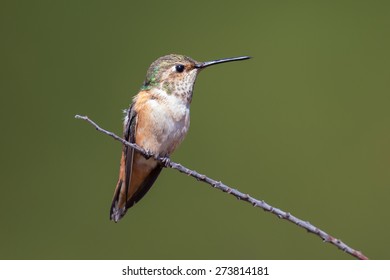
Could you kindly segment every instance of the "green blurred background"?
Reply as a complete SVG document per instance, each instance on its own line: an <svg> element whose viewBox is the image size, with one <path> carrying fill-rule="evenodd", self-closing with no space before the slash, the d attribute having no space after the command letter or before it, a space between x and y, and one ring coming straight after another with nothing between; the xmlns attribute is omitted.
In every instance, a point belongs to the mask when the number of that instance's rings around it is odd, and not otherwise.
<svg viewBox="0 0 390 280"><path fill-rule="evenodd" d="M172 158L176 161L302 218L330 233L374 259L389 259L390 135L390 67L390 5L388 1L236 1L215 3L211 1L3 1L0 7L1 34L0 57L1 122L0 259L352 259L348 255L295 226L173 170L164 170L149 194L117 224L109 221L109 209L118 173L121 145L79 120L74 119L74 114L86 114L106 129L122 134L122 109L127 108L142 83L148 67L159 56L171 53L185 54L199 61L250 54L253 60L215 66L202 72L198 78L191 110L191 128L187 138Z"/></svg>

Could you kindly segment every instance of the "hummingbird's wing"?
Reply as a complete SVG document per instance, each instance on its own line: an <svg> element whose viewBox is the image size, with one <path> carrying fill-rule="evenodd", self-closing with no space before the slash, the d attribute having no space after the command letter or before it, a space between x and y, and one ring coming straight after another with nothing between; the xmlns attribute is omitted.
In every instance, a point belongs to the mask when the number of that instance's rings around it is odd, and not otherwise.
<svg viewBox="0 0 390 280"><path fill-rule="evenodd" d="M120 220L125 214L128 208L132 207L137 202L146 194L151 187L161 171L162 166L153 159L146 160L140 153L133 151L135 150L125 145L124 144L122 152L121 164L119 178L115 191L110 212L110 219L116 222ZM133 103L127 113L127 121L124 128L124 139L131 143L136 143L136 138L138 122L138 117L137 113L134 109L134 105ZM142 161L144 161L143 164L136 164Z"/></svg>

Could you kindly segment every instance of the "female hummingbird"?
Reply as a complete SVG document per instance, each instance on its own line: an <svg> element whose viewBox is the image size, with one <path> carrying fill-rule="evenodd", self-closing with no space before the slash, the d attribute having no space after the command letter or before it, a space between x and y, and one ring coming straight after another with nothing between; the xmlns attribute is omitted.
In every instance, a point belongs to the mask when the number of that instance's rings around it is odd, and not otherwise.
<svg viewBox="0 0 390 280"><path fill-rule="evenodd" d="M125 111L124 130L124 139L139 146L154 155L169 157L182 141L188 132L190 121L190 104L192 99L194 84L198 73L203 69L209 66L221 63L250 59L246 56L228 58L204 62L198 62L187 56L174 54L170 54L159 58L151 64L147 72L146 78L139 93L135 96L129 109ZM129 147L124 145L120 165L119 179L115 191L110 212L110 219L117 222L125 215L127 210L142 198L149 190L157 178L163 166L152 157L148 159L138 152Z"/></svg>

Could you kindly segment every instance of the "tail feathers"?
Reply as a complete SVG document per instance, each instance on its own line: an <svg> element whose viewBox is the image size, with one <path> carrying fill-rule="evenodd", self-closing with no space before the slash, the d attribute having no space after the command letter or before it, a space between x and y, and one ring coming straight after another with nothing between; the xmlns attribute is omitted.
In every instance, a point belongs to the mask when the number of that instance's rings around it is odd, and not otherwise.
<svg viewBox="0 0 390 280"><path fill-rule="evenodd" d="M125 215L128 209L135 205L138 201L142 199L149 190L157 178L160 173L162 169L162 165L152 162L154 167L150 169L150 171L146 173L146 177L144 177L145 173L140 175L140 171L132 173L132 178L131 183L128 184L131 185L127 187L125 182L120 178L116 187L113 199L111 206L110 215L110 219L117 222Z"/></svg>
<svg viewBox="0 0 390 280"><path fill-rule="evenodd" d="M125 207L119 208L118 206L118 202L114 202L115 204L111 207L110 218L112 220L115 222L118 222L125 214L127 210Z"/></svg>
<svg viewBox="0 0 390 280"><path fill-rule="evenodd" d="M114 220L112 221L117 222L126 214L127 209L126 208L125 198L121 198L121 190L123 186L124 182L120 179L117 184L114 195L110 211L110 220ZM122 201L119 200L124 200Z"/></svg>

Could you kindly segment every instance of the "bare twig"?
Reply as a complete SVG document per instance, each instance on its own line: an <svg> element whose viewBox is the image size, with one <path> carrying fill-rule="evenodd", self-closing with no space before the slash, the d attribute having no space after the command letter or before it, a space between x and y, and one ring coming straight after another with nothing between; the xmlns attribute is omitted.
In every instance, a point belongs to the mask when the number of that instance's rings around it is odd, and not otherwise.
<svg viewBox="0 0 390 280"><path fill-rule="evenodd" d="M168 158L151 155L142 148L135 144L129 142L125 140L113 133L101 128L94 122L86 116L75 115L75 118L85 120L95 127L98 131L102 132L112 137L123 144L128 146L148 157L152 156L153 156L165 166L177 170L182 173L186 174L210 185L215 188L232 195L236 197L237 199L245 201L251 204L255 207L258 207L275 215L280 218L287 220L305 229L309 232L314 234L321 238L325 242L332 244L338 248L358 259L364 260L368 259L363 253L352 248L340 240L330 235L324 231L306 221L304 221L296 217L289 213L274 207L268 204L262 200L258 200L250 196L228 186L219 181L214 180L206 176L188 168L178 163L173 162Z"/></svg>

